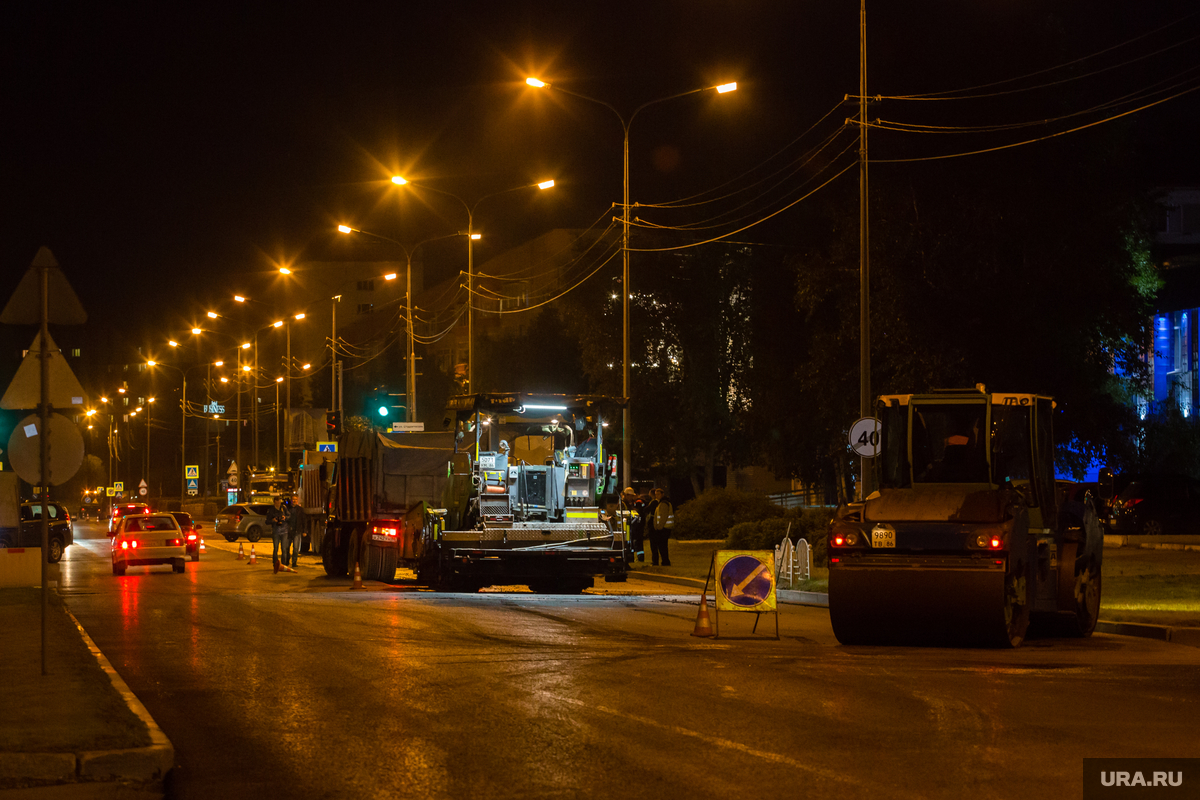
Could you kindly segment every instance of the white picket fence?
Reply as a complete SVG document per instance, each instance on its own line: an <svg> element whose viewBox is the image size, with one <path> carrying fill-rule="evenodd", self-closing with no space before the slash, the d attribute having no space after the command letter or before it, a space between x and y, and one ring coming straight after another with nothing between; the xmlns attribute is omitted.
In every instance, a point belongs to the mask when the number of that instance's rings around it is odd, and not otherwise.
<svg viewBox="0 0 1200 800"><path fill-rule="evenodd" d="M791 589L799 583L808 580L811 575L811 547L805 539L801 538L794 545L786 534L780 545L775 547L775 560L777 572L777 587Z"/></svg>

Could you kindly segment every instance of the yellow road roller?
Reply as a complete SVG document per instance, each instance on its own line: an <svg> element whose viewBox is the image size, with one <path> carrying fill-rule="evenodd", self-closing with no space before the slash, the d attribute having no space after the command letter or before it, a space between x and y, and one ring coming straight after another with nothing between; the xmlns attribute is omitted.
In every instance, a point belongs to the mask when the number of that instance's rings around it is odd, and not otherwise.
<svg viewBox="0 0 1200 800"><path fill-rule="evenodd" d="M1090 636L1096 625L1100 604L1103 539L1091 494L1066 489L1075 485L1055 480L1052 398L1031 394L989 393L981 384L972 390L944 390L921 395L884 395L877 400L878 454L870 462L878 489L861 502L841 506L829 526L829 610L834 634L846 645L1020 646L1032 621L1060 635Z"/></svg>

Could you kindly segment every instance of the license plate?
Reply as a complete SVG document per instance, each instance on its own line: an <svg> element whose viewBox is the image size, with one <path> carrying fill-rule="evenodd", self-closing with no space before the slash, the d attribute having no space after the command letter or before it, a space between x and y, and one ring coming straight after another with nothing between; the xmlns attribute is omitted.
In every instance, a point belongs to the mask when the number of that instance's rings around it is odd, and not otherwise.
<svg viewBox="0 0 1200 800"><path fill-rule="evenodd" d="M895 548L895 530L885 530L873 529L871 533L872 539L872 547L877 548Z"/></svg>
<svg viewBox="0 0 1200 800"><path fill-rule="evenodd" d="M392 537L382 534L372 534L372 541L387 541L392 540Z"/></svg>
<svg viewBox="0 0 1200 800"><path fill-rule="evenodd" d="M492 455L481 455L479 458L479 466L485 468L494 468L496 457Z"/></svg>

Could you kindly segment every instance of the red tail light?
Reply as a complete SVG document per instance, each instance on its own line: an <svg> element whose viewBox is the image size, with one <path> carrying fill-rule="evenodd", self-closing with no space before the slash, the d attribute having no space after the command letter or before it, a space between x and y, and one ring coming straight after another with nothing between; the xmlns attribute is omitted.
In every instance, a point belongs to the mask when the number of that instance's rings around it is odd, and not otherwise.
<svg viewBox="0 0 1200 800"><path fill-rule="evenodd" d="M373 533L385 535L390 537L394 537L398 536L399 529L396 527L387 527L379 525L374 525L372 529Z"/></svg>
<svg viewBox="0 0 1200 800"><path fill-rule="evenodd" d="M121 548L124 549L128 549L130 543L123 541L121 543Z"/></svg>
<svg viewBox="0 0 1200 800"><path fill-rule="evenodd" d="M194 534L189 534L187 538L188 538L189 541L193 541L197 539L197 535L193 533Z"/></svg>
<svg viewBox="0 0 1200 800"><path fill-rule="evenodd" d="M138 547L138 543L135 539L131 543L132 548L136 548Z"/></svg>
<svg viewBox="0 0 1200 800"><path fill-rule="evenodd" d="M239 524L241 520L243 515L241 514L237 514L234 516L234 520L235 524Z"/></svg>

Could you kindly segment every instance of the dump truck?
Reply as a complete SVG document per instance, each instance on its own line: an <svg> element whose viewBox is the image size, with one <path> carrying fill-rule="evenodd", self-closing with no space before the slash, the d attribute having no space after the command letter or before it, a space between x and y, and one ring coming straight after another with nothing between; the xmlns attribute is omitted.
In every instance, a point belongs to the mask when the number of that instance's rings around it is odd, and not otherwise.
<svg viewBox="0 0 1200 800"><path fill-rule="evenodd" d="M949 390L920 395L883 395L877 401L880 453L871 461L877 489L862 501L841 506L828 530L830 620L837 639L844 644L913 644L1018 647L1026 636L1031 622L1074 636L1090 636L1096 626L1100 603L1103 543L1096 512L1096 497L1075 491L1068 500L1057 484L1054 468L1053 399L1035 394L990 393L980 384L973 390Z"/></svg>
<svg viewBox="0 0 1200 800"><path fill-rule="evenodd" d="M536 592L577 593L593 586L598 577L610 582L626 580L627 554L622 527L604 510L604 498L616 495L616 456L604 450L604 430L609 420L618 419L624 400L602 396L519 393L468 394L449 398L444 433L393 433L349 432L340 437L329 512L320 551L328 575L347 575L357 563L363 577L391 581L400 566L415 571L417 582L444 591L475 591L490 585L525 585Z"/></svg>

